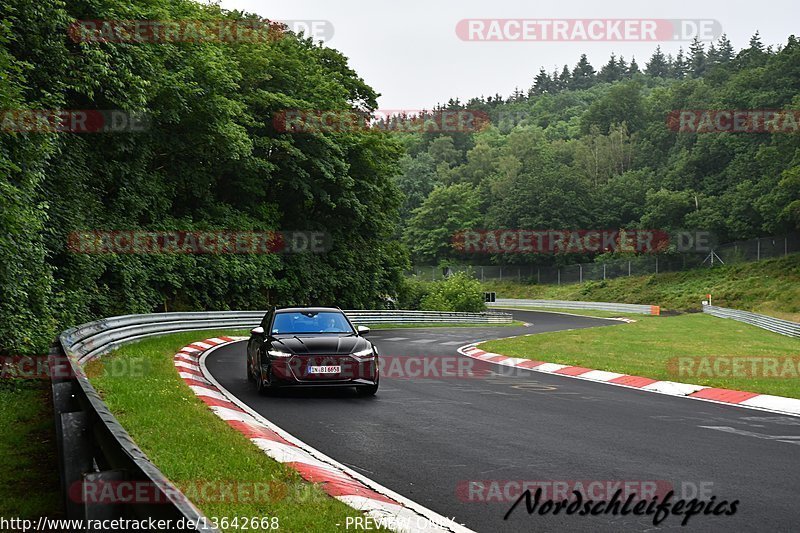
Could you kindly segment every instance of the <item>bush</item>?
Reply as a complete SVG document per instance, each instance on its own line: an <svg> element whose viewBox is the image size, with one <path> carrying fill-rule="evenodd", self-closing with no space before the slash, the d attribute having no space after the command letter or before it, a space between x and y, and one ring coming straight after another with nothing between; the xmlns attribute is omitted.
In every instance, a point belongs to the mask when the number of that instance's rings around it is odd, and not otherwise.
<svg viewBox="0 0 800 533"><path fill-rule="evenodd" d="M486 309L481 283L468 274L464 273L458 273L444 280L430 284L429 292L421 301L421 309L432 311L468 312L480 312Z"/></svg>
<svg viewBox="0 0 800 533"><path fill-rule="evenodd" d="M417 310L421 309L421 301L429 294L432 283L410 278L404 278L399 287L397 295L398 297L397 305L398 309L413 310Z"/></svg>

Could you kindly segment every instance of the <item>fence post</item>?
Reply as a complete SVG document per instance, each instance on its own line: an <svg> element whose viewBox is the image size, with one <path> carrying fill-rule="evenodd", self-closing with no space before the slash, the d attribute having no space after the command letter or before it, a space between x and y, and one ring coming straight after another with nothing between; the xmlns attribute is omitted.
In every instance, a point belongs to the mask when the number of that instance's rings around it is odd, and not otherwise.
<svg viewBox="0 0 800 533"><path fill-rule="evenodd" d="M629 259L628 264L628 275L630 278L631 274L631 262Z"/></svg>
<svg viewBox="0 0 800 533"><path fill-rule="evenodd" d="M558 270L558 285L562 284L561 283L560 267Z"/></svg>
<svg viewBox="0 0 800 533"><path fill-rule="evenodd" d="M502 266L500 266L499 269L499 280L502 281Z"/></svg>
<svg viewBox="0 0 800 533"><path fill-rule="evenodd" d="M757 238L757 261L760 261L760 238Z"/></svg>
<svg viewBox="0 0 800 533"><path fill-rule="evenodd" d="M788 254L788 236L785 236L784 239L784 255L787 256Z"/></svg>
<svg viewBox="0 0 800 533"><path fill-rule="evenodd" d="M583 265L579 264L579 283L582 283L583 281L583 275L582 266Z"/></svg>
<svg viewBox="0 0 800 533"><path fill-rule="evenodd" d="M540 268L537 268L537 284L540 284Z"/></svg>
<svg viewBox="0 0 800 533"><path fill-rule="evenodd" d="M518 266L518 282L521 282L521 267Z"/></svg>
<svg viewBox="0 0 800 533"><path fill-rule="evenodd" d="M481 266L481 281L484 282L484 268L485 267Z"/></svg>
<svg viewBox="0 0 800 533"><path fill-rule="evenodd" d="M603 280L606 280L606 265L604 262L603 267Z"/></svg>
<svg viewBox="0 0 800 533"><path fill-rule="evenodd" d="M658 256L656 256L655 259L655 274L658 274Z"/></svg>

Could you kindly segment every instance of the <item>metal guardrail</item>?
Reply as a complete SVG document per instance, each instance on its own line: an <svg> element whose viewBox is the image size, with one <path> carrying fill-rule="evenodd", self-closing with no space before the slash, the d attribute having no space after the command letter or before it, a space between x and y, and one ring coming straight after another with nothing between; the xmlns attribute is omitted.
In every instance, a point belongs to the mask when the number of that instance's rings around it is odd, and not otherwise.
<svg viewBox="0 0 800 533"><path fill-rule="evenodd" d="M750 312L707 305L703 305L703 312L720 318L732 319L759 327L773 332L792 337L800 337L800 323L797 323Z"/></svg>
<svg viewBox="0 0 800 533"><path fill-rule="evenodd" d="M82 325L63 332L54 344L49 357L61 486L68 518L98 520L115 518L172 520L173 530L192 531L218 531L209 526L198 509L169 481L147 457L113 415L87 378L83 368L86 363L122 346L146 337L186 331L227 329L248 329L257 325L265 315L264 311L147 314L113 317ZM403 323L408 324L443 323L511 323L512 315L504 313L450 313L407 311L344 311L355 324ZM119 482L144 483L157 503L141 503L113 504L92 502L86 489L94 484ZM200 525L176 528L177 523Z"/></svg>
<svg viewBox="0 0 800 533"><path fill-rule="evenodd" d="M488 304L489 307L497 308L520 307L530 307L585 310L599 310L630 313L654 315L660 315L660 307L658 306L615 303L571 301L547 300L513 299L504 299L498 298L495 303Z"/></svg>
<svg viewBox="0 0 800 533"><path fill-rule="evenodd" d="M391 323L410 324L447 323L459 324L463 323L478 324L507 324L513 321L512 314L496 312L474 313L454 313L445 312L393 310L389 311L364 311L346 310L345 313L354 324L366 325L373 324L387 324Z"/></svg>

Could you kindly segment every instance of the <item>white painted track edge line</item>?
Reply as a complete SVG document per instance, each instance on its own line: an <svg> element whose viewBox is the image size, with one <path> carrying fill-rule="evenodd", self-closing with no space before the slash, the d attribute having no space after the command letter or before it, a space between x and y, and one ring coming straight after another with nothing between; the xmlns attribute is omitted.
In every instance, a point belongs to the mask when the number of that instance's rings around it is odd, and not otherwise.
<svg viewBox="0 0 800 533"><path fill-rule="evenodd" d="M670 394L670 393L645 389L622 384L582 377L581 375L573 376L551 372L537 371L536 367L532 368L521 367L517 366L516 368L564 378L575 379L580 379L585 381L630 389L641 391L645 393L657 394L674 397L684 398L697 401L701 401L730 407L767 412L796 417L800 418L800 414L791 412L749 405L730 403L711 399L695 397L684 395ZM486 362L492 364L498 364L498 363L477 358L466 353L462 350L472 347L487 341L480 341L482 342L468 344L461 347L457 350L461 355Z"/></svg>
<svg viewBox="0 0 800 533"><path fill-rule="evenodd" d="M289 442L295 445L321 461L327 463L361 482L369 488L394 500L440 527L445 528L455 533L477 533L468 528L397 493L335 460L287 432L258 413L236 397L216 380L207 369L206 360L209 355L221 347L242 341L238 340L215 346L203 352L199 360L202 373L229 400L264 425Z"/></svg>

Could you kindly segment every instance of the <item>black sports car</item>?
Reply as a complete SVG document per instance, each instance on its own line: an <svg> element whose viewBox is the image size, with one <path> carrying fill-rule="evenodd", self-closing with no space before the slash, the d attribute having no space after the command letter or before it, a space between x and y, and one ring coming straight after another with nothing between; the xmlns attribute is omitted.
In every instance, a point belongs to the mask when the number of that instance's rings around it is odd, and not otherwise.
<svg viewBox="0 0 800 533"><path fill-rule="evenodd" d="M319 307L274 308L266 314L259 327L252 330L247 349L247 378L257 384L259 392L264 393L282 386L341 386L354 387L360 395L373 395L377 392L379 384L378 352L375 346L364 337L369 332L369 328L362 326L355 327L340 309Z"/></svg>

